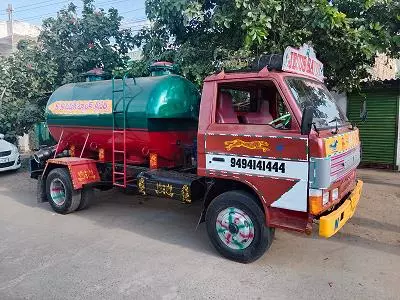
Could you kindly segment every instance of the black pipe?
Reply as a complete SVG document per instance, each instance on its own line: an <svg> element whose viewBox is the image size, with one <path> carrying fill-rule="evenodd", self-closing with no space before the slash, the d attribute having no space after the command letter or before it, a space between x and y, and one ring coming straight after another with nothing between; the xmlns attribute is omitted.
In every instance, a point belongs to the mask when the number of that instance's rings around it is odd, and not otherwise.
<svg viewBox="0 0 400 300"><path fill-rule="evenodd" d="M48 147L41 149L33 154L33 159L39 164L43 163L48 159L53 156L54 156L56 150L55 146L51 146L53 147Z"/></svg>

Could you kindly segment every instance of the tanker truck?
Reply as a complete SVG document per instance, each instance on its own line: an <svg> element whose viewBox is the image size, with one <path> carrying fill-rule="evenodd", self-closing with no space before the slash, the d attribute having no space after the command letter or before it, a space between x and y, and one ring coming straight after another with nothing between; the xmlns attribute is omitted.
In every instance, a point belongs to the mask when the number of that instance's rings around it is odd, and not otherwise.
<svg viewBox="0 0 400 300"><path fill-rule="evenodd" d="M323 64L318 61L312 48L305 45L299 49L288 47L283 55L266 55L256 61L247 69L236 71L224 71L208 76L204 81L201 96L195 85L188 80L174 73L174 67L171 63L159 62L151 66L151 77L127 78L68 84L57 89L49 99L46 109L46 121L51 134L58 143L53 147L39 150L30 161L31 177L38 180L38 201L49 203L55 212L65 214L84 209L93 201L93 191L115 188L136 190L143 195L175 199L185 204L200 201L199 222L205 222L208 235L215 249L226 258L243 263L254 261L264 254L273 241L276 228L311 234L313 227L319 227L319 236L329 238L338 232L353 215L359 202L363 183L356 176L356 169L360 161L360 147L359 132L355 124L350 124L323 83Z"/></svg>

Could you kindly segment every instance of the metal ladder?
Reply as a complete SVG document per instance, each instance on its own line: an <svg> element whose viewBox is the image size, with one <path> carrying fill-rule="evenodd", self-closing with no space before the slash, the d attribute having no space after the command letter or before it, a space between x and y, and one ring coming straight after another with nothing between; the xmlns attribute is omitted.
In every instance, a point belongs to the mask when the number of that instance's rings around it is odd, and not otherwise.
<svg viewBox="0 0 400 300"><path fill-rule="evenodd" d="M112 169L113 185L126 188L127 184L127 168L126 145L126 127L127 123L126 117L126 82L127 76L125 75L122 79L122 87L116 89L116 86L115 82L117 78L113 77L112 82L112 117L113 121L112 146L113 151L112 158ZM117 99L119 98L115 96L122 93L122 109L117 110ZM117 116L122 114L123 116L122 128L120 122L120 117L118 127L117 124ZM120 165L122 162L122 167Z"/></svg>

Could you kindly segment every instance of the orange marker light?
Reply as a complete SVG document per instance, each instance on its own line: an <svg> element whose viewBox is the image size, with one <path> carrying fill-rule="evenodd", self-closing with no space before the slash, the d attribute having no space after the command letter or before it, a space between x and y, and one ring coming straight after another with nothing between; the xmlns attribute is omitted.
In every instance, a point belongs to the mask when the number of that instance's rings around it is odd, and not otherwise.
<svg viewBox="0 0 400 300"><path fill-rule="evenodd" d="M71 145L69 151L69 155L72 157L76 156L75 155L75 146L73 145Z"/></svg>
<svg viewBox="0 0 400 300"><path fill-rule="evenodd" d="M157 153L150 153L150 169L157 169L158 167L158 158Z"/></svg>
<svg viewBox="0 0 400 300"><path fill-rule="evenodd" d="M309 199L309 203L310 213L314 215L318 215L322 210L323 209L322 202L322 197L310 196Z"/></svg>
<svg viewBox="0 0 400 300"><path fill-rule="evenodd" d="M310 189L309 192L309 213L314 214L312 215L317 215L321 212L323 208L322 201L323 195L323 191L318 189Z"/></svg>
<svg viewBox="0 0 400 300"><path fill-rule="evenodd" d="M321 213L326 205L329 204L329 199L330 193L322 190L313 189L309 189L309 212L314 215L317 215Z"/></svg>
<svg viewBox="0 0 400 300"><path fill-rule="evenodd" d="M104 161L105 159L105 152L103 148L100 148L99 151L98 157L99 161Z"/></svg>

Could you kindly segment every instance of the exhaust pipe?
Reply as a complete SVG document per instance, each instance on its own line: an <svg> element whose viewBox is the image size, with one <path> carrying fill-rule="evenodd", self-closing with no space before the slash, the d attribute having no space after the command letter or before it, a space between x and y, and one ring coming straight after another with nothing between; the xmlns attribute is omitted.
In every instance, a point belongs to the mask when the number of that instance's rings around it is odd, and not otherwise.
<svg viewBox="0 0 400 300"><path fill-rule="evenodd" d="M52 147L48 147L41 149L33 154L33 159L39 164L43 163L48 159L53 156L54 156L55 152L55 148L53 145Z"/></svg>

